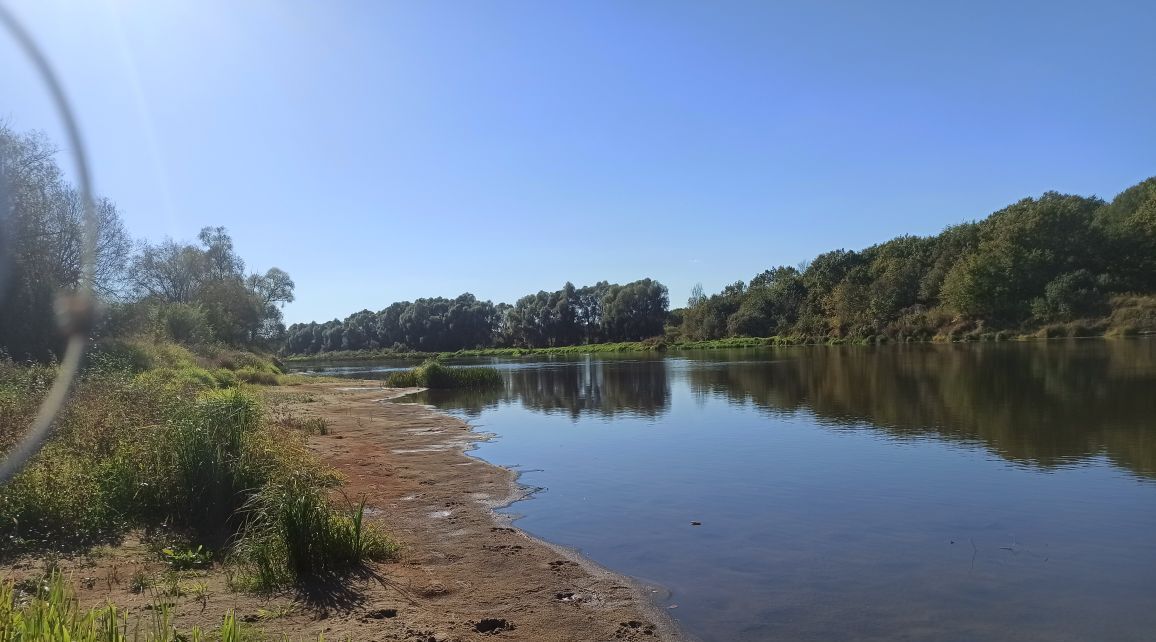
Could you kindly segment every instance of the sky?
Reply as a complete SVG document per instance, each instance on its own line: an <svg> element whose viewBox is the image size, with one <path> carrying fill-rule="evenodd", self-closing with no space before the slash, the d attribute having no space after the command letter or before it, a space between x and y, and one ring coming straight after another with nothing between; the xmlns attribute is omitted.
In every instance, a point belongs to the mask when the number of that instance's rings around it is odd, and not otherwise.
<svg viewBox="0 0 1156 642"><path fill-rule="evenodd" d="M56 66L79 120L99 193L115 201L135 238L192 240L205 225L225 225L251 270L281 267L295 280L297 301L285 307L286 322L321 321L424 296L455 296L466 291L497 302L564 285L655 278L668 286L673 307L683 304L697 282L709 293L775 265L795 265L831 248L859 249L904 233L926 235L1049 190L1109 198L1156 172L1155 2L682 2L677 0L412 2L267 0L18 0L8 3ZM42 84L5 33L0 36L0 116L17 130L41 129L63 146L64 136Z"/></svg>

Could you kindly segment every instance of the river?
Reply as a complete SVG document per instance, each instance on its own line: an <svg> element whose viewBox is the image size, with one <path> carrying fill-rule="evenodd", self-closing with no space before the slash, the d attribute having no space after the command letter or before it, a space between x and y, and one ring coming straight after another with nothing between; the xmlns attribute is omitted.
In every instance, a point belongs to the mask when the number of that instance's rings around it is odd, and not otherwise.
<svg viewBox="0 0 1156 642"><path fill-rule="evenodd" d="M474 455L522 471L521 482L540 490L507 510L520 516L518 526L540 537L574 548L608 568L666 588L657 598L687 631L706 640L1149 640L1156 631L1156 339L992 344L812 347L660 354L597 354L570 358L473 360L500 368L505 387L491 392L426 392L414 399L463 418L497 438L480 444ZM360 364L327 373L375 377L391 364Z"/></svg>

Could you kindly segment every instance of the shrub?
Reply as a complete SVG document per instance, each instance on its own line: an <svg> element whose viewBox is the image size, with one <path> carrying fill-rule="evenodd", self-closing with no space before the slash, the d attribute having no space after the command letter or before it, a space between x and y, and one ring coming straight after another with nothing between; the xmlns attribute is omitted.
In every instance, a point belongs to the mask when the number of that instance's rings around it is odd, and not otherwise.
<svg viewBox="0 0 1156 642"><path fill-rule="evenodd" d="M1064 321L1083 316L1103 314L1106 301L1105 295L1100 291L1096 277L1087 270L1082 269L1060 275L1046 285L1044 296L1033 300L1031 305L1033 316L1044 321L1055 320Z"/></svg>
<svg viewBox="0 0 1156 642"><path fill-rule="evenodd" d="M163 340L170 340L187 345L193 345L205 343L212 339L212 328L205 310L199 304L189 304L171 303L156 306L154 314L154 324L156 335Z"/></svg>
<svg viewBox="0 0 1156 642"><path fill-rule="evenodd" d="M212 375L216 381L218 386L219 387L224 389L236 387L240 381L240 380L235 372L222 368L218 368L212 372Z"/></svg>
<svg viewBox="0 0 1156 642"><path fill-rule="evenodd" d="M147 371L137 375L142 384L148 385L158 384L167 387L187 392L192 392L217 388L218 380L214 375L205 369L194 366L187 366L178 368L162 368Z"/></svg>
<svg viewBox="0 0 1156 642"><path fill-rule="evenodd" d="M236 376L239 380L252 384L273 386L278 385L278 378L277 374L267 371L258 369L251 366L244 366L236 371Z"/></svg>

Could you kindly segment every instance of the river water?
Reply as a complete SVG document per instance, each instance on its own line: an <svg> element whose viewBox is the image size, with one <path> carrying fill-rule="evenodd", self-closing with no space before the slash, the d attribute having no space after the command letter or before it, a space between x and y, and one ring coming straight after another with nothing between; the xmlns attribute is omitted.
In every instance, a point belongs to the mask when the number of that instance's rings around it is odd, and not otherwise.
<svg viewBox="0 0 1156 642"><path fill-rule="evenodd" d="M545 539L576 548L605 567L666 587L661 603L691 633L705 640L1152 640L1156 634L1156 339L993 344L791 348L693 353L598 355L542 360L482 360L501 369L506 386L493 392L424 393L416 399L462 417L497 438L479 445L475 456L522 470L521 482L541 490L506 510L519 515L518 526ZM391 364L376 364L343 371L361 377Z"/></svg>

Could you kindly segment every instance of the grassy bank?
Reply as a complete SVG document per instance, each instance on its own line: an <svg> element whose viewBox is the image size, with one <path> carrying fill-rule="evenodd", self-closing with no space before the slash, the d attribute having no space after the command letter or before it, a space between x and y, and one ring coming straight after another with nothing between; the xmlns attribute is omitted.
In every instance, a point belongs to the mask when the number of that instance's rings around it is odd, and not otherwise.
<svg viewBox="0 0 1156 642"><path fill-rule="evenodd" d="M99 544L116 543L130 531L141 531L155 545L157 557L173 567L225 567L233 589L263 591L341 573L368 560L386 559L396 551L390 539L364 520L364 506L331 499L341 482L337 474L323 465L306 447L307 434L318 431L317 423L269 412L258 384L279 384L284 376L274 361L251 353L217 350L195 351L171 343L125 342L105 345L95 350L70 402L59 416L56 431L43 450L8 484L0 488L0 557L10 560L20 554L48 560L62 554L82 553ZM54 367L0 361L0 454L16 444L56 375ZM36 616L39 588L16 597L33 605L14 610L12 587L0 591L0 624ZM79 622L92 614L78 614ZM96 618L107 623L107 613Z"/></svg>

